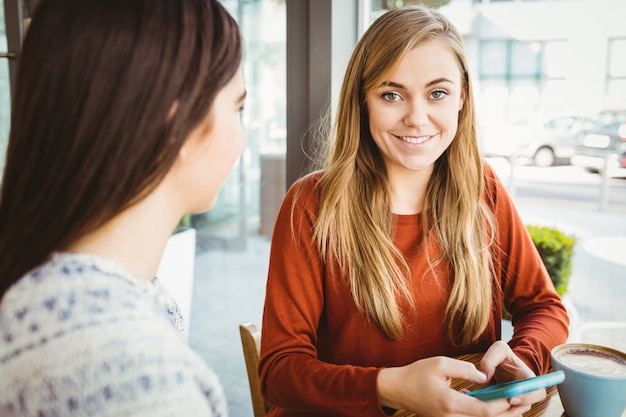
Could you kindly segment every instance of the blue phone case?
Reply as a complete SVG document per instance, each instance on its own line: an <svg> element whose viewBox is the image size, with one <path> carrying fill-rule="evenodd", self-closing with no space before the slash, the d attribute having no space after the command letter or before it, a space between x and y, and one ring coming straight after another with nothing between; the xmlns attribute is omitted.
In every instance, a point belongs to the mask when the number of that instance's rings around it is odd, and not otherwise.
<svg viewBox="0 0 626 417"><path fill-rule="evenodd" d="M498 384L467 393L469 395L485 401L493 400L503 398L507 398L533 391L539 389L559 384L564 381L565 377L563 371L556 371L547 374L525 379Z"/></svg>

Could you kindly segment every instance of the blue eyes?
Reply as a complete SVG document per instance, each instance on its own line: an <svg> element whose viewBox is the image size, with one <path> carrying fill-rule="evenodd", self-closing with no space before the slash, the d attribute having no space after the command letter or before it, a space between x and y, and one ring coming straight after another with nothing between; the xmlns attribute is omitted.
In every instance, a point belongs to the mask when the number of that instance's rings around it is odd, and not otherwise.
<svg viewBox="0 0 626 417"><path fill-rule="evenodd" d="M398 93L392 92L386 92L382 94L382 96L383 98L388 101L393 102L400 100L400 96Z"/></svg>
<svg viewBox="0 0 626 417"><path fill-rule="evenodd" d="M448 94L444 91L442 90L437 90L431 93L431 97L436 100L442 99Z"/></svg>
<svg viewBox="0 0 626 417"><path fill-rule="evenodd" d="M401 100L402 98L400 94L396 92L390 91L392 92L385 92L380 95L385 100L389 102L396 102ZM431 92L428 99L437 100L441 100L445 98L448 94L445 90L436 90Z"/></svg>

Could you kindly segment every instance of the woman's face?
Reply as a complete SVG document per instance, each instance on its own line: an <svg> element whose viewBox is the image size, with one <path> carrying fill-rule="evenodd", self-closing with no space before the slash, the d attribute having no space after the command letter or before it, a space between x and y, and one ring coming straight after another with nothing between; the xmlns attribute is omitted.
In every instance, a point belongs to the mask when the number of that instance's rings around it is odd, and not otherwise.
<svg viewBox="0 0 626 417"><path fill-rule="evenodd" d="M459 112L463 105L465 94L458 62L454 55L442 41L434 39L411 50L398 67L379 87L372 90L366 96L366 103L369 116L369 127L373 138L382 155L390 175L402 171L419 171L430 174L436 161L450 145L457 131Z"/></svg>
<svg viewBox="0 0 626 417"><path fill-rule="evenodd" d="M184 170L184 174L180 186L185 190L184 194L186 199L187 212L200 212L207 211L215 205L219 191L243 149L244 141L244 132L241 122L240 114L246 94L242 73L240 69L217 95L209 113L203 122L194 130L190 134L180 151L179 158Z"/></svg>

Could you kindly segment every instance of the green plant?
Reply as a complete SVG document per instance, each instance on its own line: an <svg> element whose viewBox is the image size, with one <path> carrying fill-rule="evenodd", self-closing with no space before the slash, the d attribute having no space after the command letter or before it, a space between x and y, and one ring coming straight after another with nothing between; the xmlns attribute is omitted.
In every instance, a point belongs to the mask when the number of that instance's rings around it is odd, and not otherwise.
<svg viewBox="0 0 626 417"><path fill-rule="evenodd" d="M527 225L526 227L538 251L545 266L556 289L558 294L562 296L567 290L569 280L572 270L572 259L577 238L573 235L569 235L556 228L552 227L533 225Z"/></svg>

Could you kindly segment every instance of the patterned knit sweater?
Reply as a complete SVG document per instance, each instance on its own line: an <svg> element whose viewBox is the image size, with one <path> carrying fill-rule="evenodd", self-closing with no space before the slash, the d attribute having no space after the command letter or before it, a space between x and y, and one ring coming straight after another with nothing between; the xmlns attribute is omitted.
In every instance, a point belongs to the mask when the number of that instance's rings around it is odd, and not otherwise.
<svg viewBox="0 0 626 417"><path fill-rule="evenodd" d="M50 261L28 273L5 294L0 305L0 416L62 417L67 416L148 416L152 417L197 416L227 416L226 401L217 377L191 349L177 330L181 323L180 312L169 294L157 281L149 282L130 276L118 263L92 255L63 253L54 255Z"/></svg>

